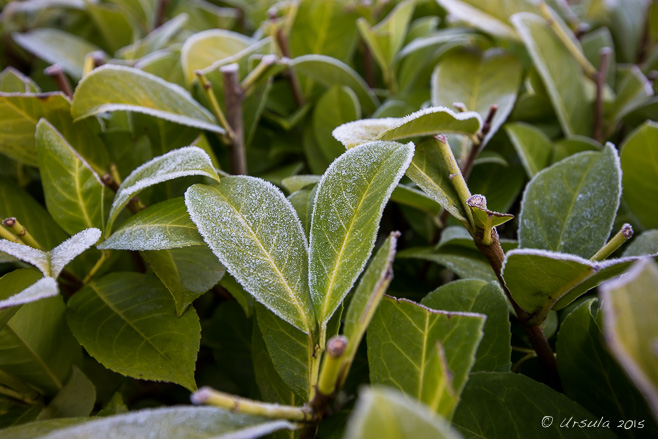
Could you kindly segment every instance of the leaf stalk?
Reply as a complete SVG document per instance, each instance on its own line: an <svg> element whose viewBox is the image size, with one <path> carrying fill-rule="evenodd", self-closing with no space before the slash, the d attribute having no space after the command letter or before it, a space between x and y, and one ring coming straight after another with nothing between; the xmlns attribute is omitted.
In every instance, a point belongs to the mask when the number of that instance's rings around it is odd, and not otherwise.
<svg viewBox="0 0 658 439"><path fill-rule="evenodd" d="M594 262L599 262L604 260L617 250L622 245L633 236L633 229L631 225L626 222L621 228L619 232L614 235L598 252L589 259Z"/></svg>

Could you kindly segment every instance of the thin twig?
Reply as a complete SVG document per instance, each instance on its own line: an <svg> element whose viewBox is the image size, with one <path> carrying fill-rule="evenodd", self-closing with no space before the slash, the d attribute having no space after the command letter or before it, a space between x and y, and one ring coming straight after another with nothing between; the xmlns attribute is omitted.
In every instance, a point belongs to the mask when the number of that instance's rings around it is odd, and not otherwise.
<svg viewBox="0 0 658 439"><path fill-rule="evenodd" d="M472 170L475 161L482 149L485 140L491 129L493 119L498 109L498 105L491 105L490 109L481 129L477 134L473 142L466 160L461 167L461 171L465 180L467 180Z"/></svg>
<svg viewBox="0 0 658 439"><path fill-rule="evenodd" d="M297 76L294 70L289 67L286 72L286 76L290 84L295 102L298 108L304 107L305 102ZM276 40L282 55L285 59L289 60L291 59L291 55L287 38L283 31L280 27L276 29Z"/></svg>
<svg viewBox="0 0 658 439"><path fill-rule="evenodd" d="M376 86L374 60L372 52L367 44L364 42L362 43L363 49L363 58L364 74L364 78L368 86L373 90Z"/></svg>
<svg viewBox="0 0 658 439"><path fill-rule="evenodd" d="M220 70L222 74L224 87L225 106L227 113L228 124L233 132L233 136L229 151L233 174L238 175L247 175L247 167L244 143L243 116L243 103L244 93L239 81L239 68L238 64L230 64L221 67Z"/></svg>
<svg viewBox="0 0 658 439"><path fill-rule="evenodd" d="M600 51L600 63L598 72L596 74L596 93L595 108L594 131L594 137L599 143L603 143L605 139L603 127L603 94L606 82L607 73L612 51L611 47L603 47Z"/></svg>
<svg viewBox="0 0 658 439"><path fill-rule="evenodd" d="M154 29L160 27L164 23L166 10L171 0L157 0L157 7L155 17L154 25Z"/></svg>
<svg viewBox="0 0 658 439"><path fill-rule="evenodd" d="M71 100L73 96L71 85L62 68L57 64L53 64L45 69L44 72L45 74L53 79L60 90Z"/></svg>

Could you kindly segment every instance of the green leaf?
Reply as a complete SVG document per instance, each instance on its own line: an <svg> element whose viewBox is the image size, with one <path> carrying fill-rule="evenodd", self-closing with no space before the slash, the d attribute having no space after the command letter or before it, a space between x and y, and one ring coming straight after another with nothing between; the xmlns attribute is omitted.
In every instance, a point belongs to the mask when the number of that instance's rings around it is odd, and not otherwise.
<svg viewBox="0 0 658 439"><path fill-rule="evenodd" d="M302 226L293 208L280 191L265 181L252 177L235 176L223 178L218 186L193 185L186 193L186 204L191 217L206 242L228 270L252 296L284 320L306 333L313 332L315 328L315 320L307 283L308 269L307 245Z"/></svg>
<svg viewBox="0 0 658 439"><path fill-rule="evenodd" d="M654 262L646 260L635 263L624 278L602 285L601 290L603 321L603 332L608 345L616 359L644 396L653 412L654 418L658 419L658 370L656 366L656 341L658 337L658 322L655 318L654 310L658 308L658 296L656 288L658 284L658 268Z"/></svg>
<svg viewBox="0 0 658 439"><path fill-rule="evenodd" d="M642 395L633 385L604 345L602 332L600 328L601 315L596 306L596 299L589 299L576 307L561 324L556 346L556 356L558 360L558 369L565 394L598 417L616 420L643 419L645 424L641 435L649 437L658 435L658 431ZM617 431L622 435L629 437L637 437L640 433ZM616 423L610 426L618 430L619 425Z"/></svg>
<svg viewBox="0 0 658 439"><path fill-rule="evenodd" d="M424 192L415 188L407 186L403 184L398 184L391 195L391 201L418 209L433 216L439 215L441 211L441 206ZM413 167L413 159L411 165Z"/></svg>
<svg viewBox="0 0 658 439"><path fill-rule="evenodd" d="M331 136L332 131L339 126L345 123L357 120L361 118L361 110L356 96L352 90L344 86L334 86L328 89L318 100L313 111L313 129L316 141L326 160L327 166L345 151L344 146Z"/></svg>
<svg viewBox="0 0 658 439"><path fill-rule="evenodd" d="M380 22L376 26L371 26L365 18L358 18L357 25L362 38L369 47L373 55L383 72L386 82L390 84L392 72L391 67L396 55L403 45L409 23L412 17L415 8L416 0L405 0L396 5L394 9Z"/></svg>
<svg viewBox="0 0 658 439"><path fill-rule="evenodd" d="M210 158L203 150L197 147L191 146L177 149L158 157L138 167L122 182L115 196L108 218L106 233L110 231L114 222L121 211L140 191L156 184L182 177L194 175L204 176L219 182L219 178Z"/></svg>
<svg viewBox="0 0 658 439"><path fill-rule="evenodd" d="M357 30L354 24L356 13L346 10L344 2L340 0L326 0L321 2L309 1L300 2L290 32L290 49L293 59L308 54L323 55L334 58L343 62L349 62L352 58L357 39Z"/></svg>
<svg viewBox="0 0 658 439"><path fill-rule="evenodd" d="M404 145L392 142L372 142L350 150L337 159L327 170L318 186L312 218L309 251L309 283L312 300L318 323L325 325L338 307L363 269L372 251L383 210L391 194L410 162L413 154L413 144Z"/></svg>
<svg viewBox="0 0 658 439"><path fill-rule="evenodd" d="M371 382L393 386L428 405L432 410L450 420L459 400L459 396L468 378L468 374L475 360L475 353L482 337L482 330L486 317L478 314L460 312L454 313L433 310L404 299L385 297L375 314L367 334L368 357L369 361Z"/></svg>
<svg viewBox="0 0 658 439"><path fill-rule="evenodd" d="M13 33L12 37L16 43L26 50L38 57L51 64L58 64L70 75L77 80L82 77L85 57L87 54L100 50L98 47L83 39L75 35L57 29L49 28L40 28L24 33Z"/></svg>
<svg viewBox="0 0 658 439"><path fill-rule="evenodd" d="M134 43L119 50L116 55L124 59L133 60L144 57L166 47L171 44L172 40L180 33L183 27L189 21L189 15L185 13L181 13L150 32L143 39L139 40ZM127 8L133 9L134 2L127 0L113 0L119 1ZM156 11L152 10L146 13L149 17L143 17L144 21L150 21ZM153 25L149 22L148 27ZM139 3L140 6L145 3ZM138 9L143 9L139 6Z"/></svg>
<svg viewBox="0 0 658 439"><path fill-rule="evenodd" d="M477 249L467 248L451 245L437 249L430 247L422 247L410 248L403 250L398 253L397 257L401 259L406 258L421 259L436 263L445 267L459 276L464 279L478 279L486 281L493 281L497 279L490 265Z"/></svg>
<svg viewBox="0 0 658 439"><path fill-rule="evenodd" d="M68 381L47 406L38 414L37 421L58 418L67 418L84 417L89 416L93 409L96 398L96 391L93 383L74 365L72 368Z"/></svg>
<svg viewBox="0 0 658 439"><path fill-rule="evenodd" d="M48 288L43 288L42 285L37 286L33 284L37 284L44 276L37 270L30 268L22 268L10 272L0 277L0 331L9 320L19 309L18 305L33 301L34 293L39 297L44 291L48 291ZM54 287L54 292L48 295L55 295L58 293L56 281Z"/></svg>
<svg viewBox="0 0 658 439"><path fill-rule="evenodd" d="M577 255L588 259L604 245L610 233L617 210L621 193L621 171L616 150L612 145L608 145L602 152L584 152L569 157L538 173L525 188L519 219L519 248L535 248Z"/></svg>
<svg viewBox="0 0 658 439"><path fill-rule="evenodd" d="M622 184L624 188L624 201L638 221L647 229L658 228L658 207L654 201L658 195L658 184L656 184L656 175L658 175L658 154L656 154L654 145L658 142L658 124L648 121L630 135L629 135L621 149L621 168L623 172Z"/></svg>
<svg viewBox="0 0 658 439"><path fill-rule="evenodd" d="M379 101L374 93L356 71L346 64L340 61L330 57L322 55L305 55L293 59L290 63L291 68L296 72L302 75L310 78L319 83L329 87L336 85L341 85L351 88L358 98L363 111L369 114L373 113L379 105Z"/></svg>
<svg viewBox="0 0 658 439"><path fill-rule="evenodd" d="M19 439L29 437L41 437L51 439L84 439L97 436L100 431L105 439L142 439L150 436L171 439L243 439L260 437L282 429L295 430L296 426L287 421L256 417L212 407L191 407L179 406L144 410L96 419L90 418L88 422L79 422L69 419L61 419L27 424L3 430L3 436L7 439Z"/></svg>
<svg viewBox="0 0 658 439"><path fill-rule="evenodd" d="M197 245L188 247L150 251L140 252L145 261L170 292L175 300L177 315L181 316L190 304L202 294L206 292L216 285L224 274L225 269L206 245Z"/></svg>
<svg viewBox="0 0 658 439"><path fill-rule="evenodd" d="M450 179L450 173L443 159L439 150L433 141L425 141L417 145L415 154L406 174L428 195L456 218L462 222L466 222L466 215L457 193Z"/></svg>
<svg viewBox="0 0 658 439"><path fill-rule="evenodd" d="M430 107L400 118L366 119L345 124L335 129L332 134L338 140L349 149L366 142L377 140L398 140L412 137L436 135L442 133L457 133L471 136L478 132L482 123L479 114L471 112L456 113L446 107Z"/></svg>
<svg viewBox="0 0 658 439"><path fill-rule="evenodd" d="M532 125L518 122L504 125L505 131L510 139L528 175L531 179L540 171L547 167L550 163L554 153L554 147L550 139L540 130Z"/></svg>
<svg viewBox="0 0 658 439"><path fill-rule="evenodd" d="M476 360L472 368L472 372L485 371L507 372L511 369L511 344L510 324L506 299L497 281L488 282L474 279L467 279L454 281L444 285L433 291L423 298L421 304L435 310L439 310L455 312L470 312L482 314L487 316L483 329L483 336L476 355Z"/></svg>
<svg viewBox="0 0 658 439"><path fill-rule="evenodd" d="M492 439L500 437L500 432L505 432L505 437L512 439L538 438L543 439L566 438L590 438L604 439L617 437L609 428L601 426L602 422L569 398L521 374L506 373L481 372L472 374L462 395L462 399L453 419L453 425L463 435L464 439ZM573 426L569 423L582 421L589 423L599 422L598 426L587 428L578 428L578 424ZM563 422L570 427L560 427Z"/></svg>
<svg viewBox="0 0 658 439"><path fill-rule="evenodd" d="M72 363L80 359L80 347L71 334L64 319L65 306L61 297L58 296L23 305L0 331L0 370L32 386L42 393L53 395L62 389L70 373Z"/></svg>
<svg viewBox="0 0 658 439"><path fill-rule="evenodd" d="M525 0L489 0L485 2L478 0L438 0L439 4L445 8L449 13L460 20L463 20L487 33L491 34L495 36L510 39L519 39L518 35L515 30L510 24L510 17L515 13L524 11L539 13L539 9L534 2Z"/></svg>
<svg viewBox="0 0 658 439"><path fill-rule="evenodd" d="M308 238L310 231L311 220L315 197L317 192L317 184L312 187L306 187L291 194L288 199L294 208L302 224L306 237Z"/></svg>
<svg viewBox="0 0 658 439"><path fill-rule="evenodd" d="M293 391L301 401L307 401L311 392L312 386L316 384L317 378L317 371L312 369L319 364L319 358L315 358L315 344L312 337L282 320L264 306L256 304L256 311L257 322L271 361L276 372L287 386Z"/></svg>
<svg viewBox="0 0 658 439"><path fill-rule="evenodd" d="M621 119L637 108L646 103L648 98L652 97L654 94L651 83L638 67L634 65L627 68L620 67L617 71L616 79L617 83L616 91L617 95L609 110L607 112L604 124L607 126L607 133L611 134L614 131Z"/></svg>
<svg viewBox="0 0 658 439"><path fill-rule="evenodd" d="M604 148L600 143L588 137L580 136L573 136L558 140L554 144L554 153L552 157L552 163L555 163L577 153L587 151L599 151Z"/></svg>
<svg viewBox="0 0 658 439"><path fill-rule="evenodd" d="M0 74L0 92L11 93L36 93L40 92L38 85L30 78L24 75L13 67L6 67Z"/></svg>
<svg viewBox="0 0 658 439"><path fill-rule="evenodd" d="M113 273L98 280L93 281L79 291L69 300L67 308L67 321L72 332L88 353L106 367L121 374L140 379L174 382L195 391L194 371L197 352L199 348L200 330L199 320L194 309L190 308L179 319L176 315L170 292L156 278L136 273Z"/></svg>
<svg viewBox="0 0 658 439"><path fill-rule="evenodd" d="M399 233L392 232L373 257L359 282L352 297L346 316L342 333L348 340L348 345L345 357L349 363L353 361L360 343L393 277L393 271L392 267L396 249Z"/></svg>
<svg viewBox="0 0 658 439"><path fill-rule="evenodd" d="M107 239L98 246L99 249L132 250L161 250L206 244L190 218L183 197L178 197L152 205L132 216L127 220Z"/></svg>
<svg viewBox="0 0 658 439"><path fill-rule="evenodd" d="M592 130L592 104L587 92L589 84L580 65L552 29L545 19L530 13L518 13L510 19L520 35L546 88L565 135L590 135Z"/></svg>
<svg viewBox="0 0 658 439"><path fill-rule="evenodd" d="M658 255L658 230L648 230L635 238L628 246L622 256L627 257L649 255Z"/></svg>
<svg viewBox="0 0 658 439"><path fill-rule="evenodd" d="M60 274L66 265L98 241L101 235L101 231L97 229L91 228L82 231L60 244L51 251L44 251L22 244L12 242L5 240L0 240L0 250L35 266L46 276L56 279Z"/></svg>
<svg viewBox="0 0 658 439"><path fill-rule="evenodd" d="M551 308L558 310L565 307L578 297L603 282L620 275L631 265L636 258L613 259L600 262L594 262L574 255L530 249L521 249L508 252L505 258L502 274L506 284L513 298L522 308L531 313L537 313L537 319L541 322Z"/></svg>
<svg viewBox="0 0 658 439"><path fill-rule="evenodd" d="M178 124L197 128L223 134L225 130L219 126L213 116L190 96L188 92L179 86L165 81L155 76L133 68L109 64L93 70L79 82L75 92L71 109L72 116L77 120L107 112L118 111L130 111L152 115Z"/></svg>
<svg viewBox="0 0 658 439"><path fill-rule="evenodd" d="M238 55L242 51L246 49L256 41L241 34L223 29L212 29L205 31L196 33L186 39L181 49L181 62L185 77L188 83L193 82L196 77L194 71L204 69L212 65L215 71L221 65L226 64L230 64Z"/></svg>
<svg viewBox="0 0 658 439"><path fill-rule="evenodd" d="M486 197L477 193L467 200L467 204L470 208L475 226L484 230L490 230L494 227L501 225L515 217L511 214L500 213L488 209Z"/></svg>
<svg viewBox="0 0 658 439"><path fill-rule="evenodd" d="M321 176L317 175L295 175L283 179L282 184L291 194L300 190L308 186L313 185L317 183L321 180Z"/></svg>
<svg viewBox="0 0 658 439"><path fill-rule="evenodd" d="M36 145L39 157L39 165L46 204L49 211L58 224L69 234L74 234L88 228L103 228L103 216L102 212L104 184L88 163L77 153L56 128L43 118L37 125L36 132Z"/></svg>
<svg viewBox="0 0 658 439"><path fill-rule="evenodd" d="M345 439L355 439L375 437L381 439L418 438L449 439L459 439L461 436L452 430L445 420L431 412L428 407L418 401L412 400L395 390L381 386L377 386L369 388L363 388L356 406L349 419Z"/></svg>
<svg viewBox="0 0 658 439"><path fill-rule="evenodd" d="M85 8L98 30L109 52L114 52L127 45L133 42L133 38L137 38L136 32L133 29L131 19L119 8L114 5L103 5L86 1Z"/></svg>
<svg viewBox="0 0 658 439"><path fill-rule="evenodd" d="M443 57L435 69L432 78L432 104L436 106L450 106L457 101L464 104L467 110L479 113L483 120L486 119L492 105L497 105L498 109L492 121L490 130L485 139L485 143L494 135L510 113L516 100L517 92L521 82L523 70L521 63L514 57L496 50L482 52L459 50Z"/></svg>

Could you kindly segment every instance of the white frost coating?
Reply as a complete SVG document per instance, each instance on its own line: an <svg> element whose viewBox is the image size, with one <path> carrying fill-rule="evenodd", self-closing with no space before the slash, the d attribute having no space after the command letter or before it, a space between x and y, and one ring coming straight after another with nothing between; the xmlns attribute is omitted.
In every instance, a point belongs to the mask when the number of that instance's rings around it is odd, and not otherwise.
<svg viewBox="0 0 658 439"><path fill-rule="evenodd" d="M53 249L50 253L50 276L57 278L65 266L75 258L97 242L102 233L99 229L93 228L88 228L76 234Z"/></svg>
<svg viewBox="0 0 658 439"><path fill-rule="evenodd" d="M107 229L108 233L120 210L127 205L132 198L140 191L156 184L181 177L194 175L205 176L219 182L219 177L215 171L210 158L204 150L194 146L189 146L177 149L155 158L134 170L122 183L114 199L109 215Z"/></svg>
<svg viewBox="0 0 658 439"><path fill-rule="evenodd" d="M349 150L334 161L327 170L318 185L311 222L309 262L309 285L316 316L320 324L327 323L363 269L374 246L377 232L383 210L392 192L410 164L414 153L414 143L403 144L377 141L368 143Z"/></svg>
<svg viewBox="0 0 658 439"><path fill-rule="evenodd" d="M68 427L62 428L40 437L42 439L87 439L101 436L105 439L184 439L193 438L216 439L252 439L282 429L295 429L295 425L287 421L270 419L238 413L212 407L179 406L156 409L149 409L97 419Z"/></svg>
<svg viewBox="0 0 658 439"><path fill-rule="evenodd" d="M366 119L347 123L340 126L333 130L332 135L339 141L349 149L357 145L370 141L379 140L393 140L420 135L428 135L433 133L446 132L460 132L452 129L443 131L438 127L431 131L421 130L412 134L406 133L396 133L395 131L404 126L421 118L435 114L441 113L446 114L455 120L460 121L465 121L471 119L477 119L478 123L478 128L482 123L481 116L477 113L472 111L457 113L446 107L440 106L430 107L415 112L401 118Z"/></svg>
<svg viewBox="0 0 658 439"><path fill-rule="evenodd" d="M29 246L12 242L2 239L0 242L0 251L4 252L21 260L31 264L38 268L45 276L49 276L49 257L47 253Z"/></svg>
<svg viewBox="0 0 658 439"><path fill-rule="evenodd" d="M496 35L501 37L516 40L520 39L512 27L475 7L459 0L437 0L439 4L449 12L454 17L467 22L478 28L483 30L487 33Z"/></svg>
<svg viewBox="0 0 658 439"><path fill-rule="evenodd" d="M284 320L306 333L315 328L315 320L307 283L308 270L307 263L308 247L302 225L292 205L278 189L266 181L254 177L236 176L222 179L219 186L194 185L185 193L185 200L190 216L207 244L220 261L244 288L257 300Z"/></svg>
<svg viewBox="0 0 658 439"><path fill-rule="evenodd" d="M47 277L41 279L34 284L20 292L0 302L0 309L7 308L32 302L42 299L54 296L58 294L58 289L56 280L52 278Z"/></svg>
<svg viewBox="0 0 658 439"><path fill-rule="evenodd" d="M521 256L526 255L536 256L559 260L575 262L592 268L597 271L604 268L610 267L619 263L631 262L642 258L640 257L627 257L604 260L604 261L595 262L576 255L545 250L537 249L515 249L506 253L506 256L502 266L502 272L504 273L505 266L511 257L517 255Z"/></svg>

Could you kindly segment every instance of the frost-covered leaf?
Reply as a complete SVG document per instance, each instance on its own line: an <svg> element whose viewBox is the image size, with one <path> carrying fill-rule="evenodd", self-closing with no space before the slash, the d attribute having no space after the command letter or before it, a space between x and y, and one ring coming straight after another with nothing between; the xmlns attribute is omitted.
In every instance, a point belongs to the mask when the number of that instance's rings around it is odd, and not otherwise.
<svg viewBox="0 0 658 439"><path fill-rule="evenodd" d="M383 209L391 194L410 162L413 154L413 143L404 145L393 142L372 142L350 150L337 159L326 172L318 186L312 218L309 251L309 285L317 319L321 325L325 325L338 307L363 269L373 248Z"/></svg>
<svg viewBox="0 0 658 439"><path fill-rule="evenodd" d="M336 59L322 55L305 55L296 58L291 61L291 67L297 72L312 79L317 82L326 86L341 85L351 88L358 98L363 111L369 114L373 113L379 105L379 101L374 93L356 71L346 64Z"/></svg>
<svg viewBox="0 0 658 439"><path fill-rule="evenodd" d="M48 210L57 222L67 233L74 234L84 229L94 227L99 229L103 227L102 209L104 185L98 175L84 159L73 148L60 132L45 119L41 119L36 128L36 145L39 158L40 172L46 203Z"/></svg>
<svg viewBox="0 0 658 439"><path fill-rule="evenodd" d="M453 245L448 245L438 249L431 247L414 247L402 250L398 253L397 257L401 259L407 258L420 259L436 263L447 268L461 278L466 279L478 279L486 281L493 281L497 279L490 265L477 249Z"/></svg>
<svg viewBox="0 0 658 439"><path fill-rule="evenodd" d="M621 67L617 69L616 76L616 80L618 84L616 88L616 97L609 110L607 111L605 125L607 125L607 131L610 135L615 129L620 120L635 109L646 103L648 98L654 95L651 83L637 65L633 65L627 68Z"/></svg>
<svg viewBox="0 0 658 439"><path fill-rule="evenodd" d="M612 259L600 262L594 262L574 255L531 249L521 249L508 252L504 262L502 275L513 298L522 308L531 313L536 313L540 322L552 308L558 310L565 307L581 295L605 281L623 273L638 258L630 258Z"/></svg>
<svg viewBox="0 0 658 439"><path fill-rule="evenodd" d="M432 78L432 104L436 106L450 106L454 103L462 102L467 110L479 113L484 121L492 105L496 105L498 108L492 121L489 132L484 140L485 144L496 132L509 115L516 100L517 91L521 82L523 69L521 64L514 56L495 50L484 52L477 52L470 50L454 51L444 57L435 69Z"/></svg>
<svg viewBox="0 0 658 439"><path fill-rule="evenodd" d="M656 145L658 145L658 124L648 121L630 135L628 137L621 149L621 167L623 174L624 201L638 221L646 228L658 228L658 206L655 201L658 197L658 186L656 182L658 174L658 153L656 153Z"/></svg>
<svg viewBox="0 0 658 439"><path fill-rule="evenodd" d="M155 76L133 68L108 64L93 70L80 81L75 92L71 109L72 116L77 120L107 112L118 111L130 111L147 114L179 124L224 134L224 129L220 127L212 114L193 99L187 91L179 86L165 81Z"/></svg>
<svg viewBox="0 0 658 439"><path fill-rule="evenodd" d="M183 197L178 197L152 205L132 216L127 220L107 239L98 246L99 249L132 250L160 250L204 244L203 238L199 235L196 227L190 218Z"/></svg>
<svg viewBox="0 0 658 439"><path fill-rule="evenodd" d="M40 28L24 33L13 33L12 37L16 43L36 56L51 64L59 64L68 74L77 79L82 78L85 57L88 53L99 51L98 47L83 39L70 33L60 30L52 28Z"/></svg>
<svg viewBox="0 0 658 439"><path fill-rule="evenodd" d="M23 244L13 242L2 239L0 242L0 251L4 252L21 260L30 263L36 267L46 276L50 276L50 262L48 253Z"/></svg>
<svg viewBox="0 0 658 439"><path fill-rule="evenodd" d="M70 372L71 364L82 360L80 346L71 334L64 319L65 306L62 297L57 296L22 305L0 332L0 370L29 385L42 394L52 396L62 389Z"/></svg>
<svg viewBox="0 0 658 439"><path fill-rule="evenodd" d="M6 67L0 74L0 92L11 93L36 93L40 92L40 89L36 83L30 78L24 75L13 67Z"/></svg>
<svg viewBox="0 0 658 439"><path fill-rule="evenodd" d="M223 178L218 186L193 185L186 193L186 204L191 217L206 242L228 270L256 300L262 303L284 320L306 333L313 332L315 327L315 319L308 288L308 267L307 244L302 226L293 208L280 191L270 184L257 178L237 176Z"/></svg>
<svg viewBox="0 0 658 439"><path fill-rule="evenodd" d="M366 119L345 124L335 129L332 134L338 140L349 149L360 144L376 140L397 140L412 137L427 136L445 133L457 133L471 136L478 132L482 123L479 114L471 112L456 113L445 107L430 107L401 118Z"/></svg>
<svg viewBox="0 0 658 439"><path fill-rule="evenodd" d="M214 67L218 68L226 58L232 58L255 42L253 39L241 34L223 29L213 29L197 33L186 39L181 49L181 62L187 82L190 83L195 79L195 71L204 69L216 63L220 63Z"/></svg>
<svg viewBox="0 0 658 439"><path fill-rule="evenodd" d="M653 230L648 230L633 239L633 240L624 251L623 256L627 257L649 255L658 255L658 230Z"/></svg>
<svg viewBox="0 0 658 439"><path fill-rule="evenodd" d="M106 233L110 230L120 211L142 190L159 183L182 177L194 175L203 176L220 181L210 158L202 149L192 146L177 149L156 158L138 167L122 182L115 196L108 218Z"/></svg>
<svg viewBox="0 0 658 439"><path fill-rule="evenodd" d="M256 311L257 323L272 364L276 372L292 392L302 401L308 401L313 384L313 364L320 360L315 357L315 343L312 337L282 320L262 305L256 304Z"/></svg>
<svg viewBox="0 0 658 439"><path fill-rule="evenodd" d="M438 149L433 141L426 141L418 144L412 161L406 174L427 194L457 219L463 222L466 221L466 215L457 193L450 179L450 173Z"/></svg>
<svg viewBox="0 0 658 439"><path fill-rule="evenodd" d="M525 12L514 15L511 20L522 39L546 88L565 135L591 135L593 117L592 104L587 92L588 82L579 63L552 29L547 21L543 18L534 14Z"/></svg>
<svg viewBox="0 0 658 439"><path fill-rule="evenodd" d="M83 419L76 421L68 419L31 423L4 430L2 435L7 439L19 439L29 437L38 437L42 439L84 439L97 436L100 431L105 439L143 439L147 437L174 439L245 439L261 437L282 429L293 430L297 427L288 421L271 419L247 415L212 407L200 407L178 406L153 409L147 409L108 417Z"/></svg>
<svg viewBox="0 0 658 439"><path fill-rule="evenodd" d="M10 272L0 277L0 331L20 307L14 306L33 301L29 300L23 301L24 298L34 297L33 293L39 294L43 290L31 288L43 278L43 274L38 270L31 268L22 268ZM31 293L26 293L29 289ZM55 289L55 294L57 293L57 289Z"/></svg>
<svg viewBox="0 0 658 439"><path fill-rule="evenodd" d="M210 249L204 244L177 248L151 251L140 252L145 261L172 294L176 305L177 315L181 315L193 301L216 285L224 274L225 269L217 259Z"/></svg>
<svg viewBox="0 0 658 439"><path fill-rule="evenodd" d="M554 146L548 137L539 129L531 125L519 122L515 123L506 124L504 128L514 147L529 178L533 178L537 173L548 166L554 154Z"/></svg>
<svg viewBox="0 0 658 439"><path fill-rule="evenodd" d="M459 396L468 378L468 374L475 361L475 354L481 339L485 316L473 313L436 311L408 300L385 297L376 312L367 333L368 358L370 369L370 378L372 383L389 385L398 389L430 406L430 408L446 418L450 419L459 400Z"/></svg>
<svg viewBox="0 0 658 439"><path fill-rule="evenodd" d="M360 394L357 404L350 417L345 435L346 439L376 438L381 439L418 438L449 439L461 439L460 435L451 429L444 419L434 414L423 404L415 400L411 400L398 391L381 386L366 388L364 387Z"/></svg>
<svg viewBox="0 0 658 439"><path fill-rule="evenodd" d="M561 382L566 395L597 416L602 416L606 419L644 419L643 434L650 437L658 435L658 428L654 422L642 395L632 384L622 368L617 363L605 344L601 327L601 314L598 310L597 299L588 299L571 311L561 324L556 345L556 355ZM619 425L610 425L620 433Z"/></svg>
<svg viewBox="0 0 658 439"><path fill-rule="evenodd" d="M586 420L592 422L600 420L566 396L522 374L508 373L479 372L471 375L462 395L462 399L453 419L453 426L467 439L497 439L503 431L506 438L515 439L535 438L552 439L559 437L567 439L610 439L618 437L601 422L589 428L567 428L559 426L563 422Z"/></svg>
<svg viewBox="0 0 658 439"><path fill-rule="evenodd" d="M474 279L466 279L454 281L444 285L433 291L423 298L421 304L435 310L458 312L472 312L482 314L487 316L483 329L483 336L476 355L476 360L472 368L472 372L483 371L509 371L511 366L511 343L510 324L506 299L497 281L488 282Z"/></svg>
<svg viewBox="0 0 658 439"><path fill-rule="evenodd" d="M137 273L120 273L116 272L91 282L70 299L67 306L67 321L72 332L88 353L106 367L117 372L134 378L178 383L189 390L195 390L194 372L200 337L200 327L198 317L194 309L190 307L181 317L177 317L171 295L157 278Z"/></svg>
<svg viewBox="0 0 658 439"><path fill-rule="evenodd" d="M0 300L0 309L5 308L13 307L57 295L58 291L57 280L47 277L38 280L32 285L4 300ZM3 314L0 314L0 327L2 326L1 322L3 318ZM0 281L5 278L3 277Z"/></svg>
<svg viewBox="0 0 658 439"><path fill-rule="evenodd" d="M656 342L658 338L658 321L655 317L655 311L658 307L658 267L655 262L644 260L636 263L626 275L618 280L604 284L601 288L603 319L603 332L608 345L616 359L647 400L655 418L658 419L658 376Z"/></svg>
<svg viewBox="0 0 658 439"><path fill-rule="evenodd" d="M610 233L617 210L621 193L621 172L617 150L609 144L602 152L584 152L569 157L538 173L527 186L524 193L519 221L519 248L535 248L577 255L588 259L604 245Z"/></svg>

